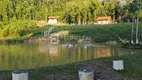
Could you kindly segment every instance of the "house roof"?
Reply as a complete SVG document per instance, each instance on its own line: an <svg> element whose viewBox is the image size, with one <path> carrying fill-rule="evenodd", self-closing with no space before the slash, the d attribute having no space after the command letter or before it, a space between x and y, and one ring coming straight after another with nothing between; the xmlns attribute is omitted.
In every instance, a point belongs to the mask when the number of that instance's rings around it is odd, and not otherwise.
<svg viewBox="0 0 142 80"><path fill-rule="evenodd" d="M58 19L60 17L58 16L49 16L48 19Z"/></svg>
<svg viewBox="0 0 142 80"><path fill-rule="evenodd" d="M111 16L102 16L104 17L99 17L96 19L97 21L106 20L110 20L111 22Z"/></svg>

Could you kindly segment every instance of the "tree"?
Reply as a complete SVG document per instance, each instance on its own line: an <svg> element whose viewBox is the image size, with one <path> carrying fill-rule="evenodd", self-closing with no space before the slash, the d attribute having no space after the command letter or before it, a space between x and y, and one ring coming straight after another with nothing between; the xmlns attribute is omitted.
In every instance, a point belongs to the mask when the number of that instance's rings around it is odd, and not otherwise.
<svg viewBox="0 0 142 80"><path fill-rule="evenodd" d="M141 3L139 0L135 0L127 6L129 13L131 13L133 16L134 19L135 17L137 21L136 30L136 44L140 43L139 42L138 35L139 29L138 31L139 27L138 26L139 22L138 24L139 20L139 16L141 11L141 6L139 5L142 5L142 1ZM133 25L132 26L133 28Z"/></svg>

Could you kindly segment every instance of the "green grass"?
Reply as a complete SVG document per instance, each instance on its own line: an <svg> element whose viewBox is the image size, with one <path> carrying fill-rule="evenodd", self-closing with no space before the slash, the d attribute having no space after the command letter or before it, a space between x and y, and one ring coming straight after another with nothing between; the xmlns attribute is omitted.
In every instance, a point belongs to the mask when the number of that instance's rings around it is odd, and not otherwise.
<svg viewBox="0 0 142 80"><path fill-rule="evenodd" d="M136 44L128 43L124 43L120 45L124 48L135 49L142 49L142 45L140 44Z"/></svg>
<svg viewBox="0 0 142 80"><path fill-rule="evenodd" d="M59 32L57 31L62 31L66 30L70 31L69 35L82 36L89 36L91 37L93 41L101 43L101 42L112 41L120 41L118 37L119 36L121 38L125 40L130 40L131 30L131 23L124 23L120 24L116 24L100 25L73 25L67 26L69 25L54 26L55 28L52 33ZM38 28L32 31L30 34L32 33L32 36L29 36L27 39L31 37L43 37L44 33L44 31L48 30L50 27L54 27L52 25L51 26L47 26L40 28ZM139 32L141 37L142 37L142 23L140 23L139 26ZM24 38L22 37L20 38L21 37L18 37L22 40ZM28 33L27 35L29 35ZM116 36L117 34L118 36ZM141 40L141 38L139 39Z"/></svg>
<svg viewBox="0 0 142 80"><path fill-rule="evenodd" d="M105 58L101 58L89 61L81 62L82 63L86 63L94 61L100 61L107 65L110 65L108 66L112 67L112 61L115 60L121 59L124 60L124 65L125 69L122 71L113 71L119 74L123 77L127 79L125 80L140 80L142 79L141 77L142 73L142 69L141 65L142 67L141 61L142 63L142 57L141 59L142 54L140 53L134 53L136 54L132 54L128 56L112 57ZM74 65L74 63L70 64L68 64L59 66L49 67L39 68L31 70L28 70L30 74L30 80L47 80L46 77L47 79L47 75L55 74L66 73L71 75L74 76L75 79L73 80L77 80L78 76L77 69ZM11 72L13 71L0 71L0 80L11 80Z"/></svg>
<svg viewBox="0 0 142 80"><path fill-rule="evenodd" d="M47 80L46 77L45 75L46 75L57 74L66 73L71 75L75 77L73 78L78 78L78 76L76 75L78 75L77 71L78 71L74 66L73 64L66 64L68 65L64 65L52 67L48 67L36 69L30 71L31 75L30 76L30 80ZM42 74L46 74L44 75L40 75ZM76 79L75 79L73 80L78 80Z"/></svg>
<svg viewBox="0 0 142 80"><path fill-rule="evenodd" d="M66 30L70 31L69 35L87 36L90 36L91 37L93 41L98 42L114 41L119 41L119 38L115 35L117 35L121 38L126 40L130 40L131 30L131 23L127 24L128 23L124 23L122 24L116 24L100 25L76 25L66 26L68 25L64 26L55 26L55 28L52 33L60 31ZM35 31L34 36L35 37L39 36L43 36L43 31L45 30L47 30L50 29L48 28L53 26L48 26L38 30L39 31ZM140 23L139 26L139 32L142 36L142 23Z"/></svg>
<svg viewBox="0 0 142 80"><path fill-rule="evenodd" d="M73 64L68 64L59 66L49 67L39 68L31 70L27 70L29 73L29 80L48 80L47 77L47 75L50 75L55 74L53 75L64 73L69 74L74 77L74 80L78 80L78 75L77 77L78 73L77 71L78 71L74 66ZM11 76L12 71L0 71L0 80L11 80L12 74Z"/></svg>
<svg viewBox="0 0 142 80"><path fill-rule="evenodd" d="M124 68L126 68L122 71L115 71L117 72L122 76L126 78L128 80L141 80L142 79L141 74L142 76L142 69L141 65L142 67L141 61L142 63L142 57L141 59L142 54L140 53L134 53L136 54L132 54L128 56L124 56L109 58L103 58L98 60L105 61L106 61L108 65L112 65L111 61L112 62L114 60L120 60L120 59L124 61Z"/></svg>

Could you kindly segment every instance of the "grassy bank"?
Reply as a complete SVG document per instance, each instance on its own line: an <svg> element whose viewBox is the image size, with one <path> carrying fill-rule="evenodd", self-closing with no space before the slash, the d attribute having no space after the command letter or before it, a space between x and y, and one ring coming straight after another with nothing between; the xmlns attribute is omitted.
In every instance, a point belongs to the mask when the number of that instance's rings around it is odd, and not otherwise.
<svg viewBox="0 0 142 80"><path fill-rule="evenodd" d="M16 20L16 21L4 23L6 24L1 27L0 28L0 41L6 41L11 42L9 41L13 42L17 41L21 42L21 40L23 40L29 37L32 37L29 35L32 35L35 30L39 29L38 26L37 26L35 21L21 20Z"/></svg>
<svg viewBox="0 0 142 80"><path fill-rule="evenodd" d="M69 31L69 35L80 36L87 36L91 37L92 40L96 42L100 42L113 41L120 41L118 37L118 36L124 40L130 40L131 30L131 23L124 23L122 24L116 24L100 25L72 25L68 26L66 25L58 26L54 26L55 27L52 32L53 33L66 30L67 31ZM15 33L12 34L14 35L18 35L18 37L13 36L15 37L6 40L22 40L27 39L33 37L43 37L44 35L44 31L48 30L51 27L53 27L52 25L50 26L46 26L38 28L34 27L33 26L33 31L30 26L30 28L26 28L28 31L23 30L24 28L21 28L21 31L23 32L19 32L19 31ZM139 37L141 41L142 33L142 23L140 23L139 26L139 35L140 33ZM6 34L6 35L10 37L10 35ZM4 30L6 33L7 28L6 30ZM2 32L1 31L3 30L0 30L1 34ZM15 30L14 28L11 29ZM22 26L25 27L27 26ZM1 37L3 35L0 36ZM4 35L5 37L5 34Z"/></svg>
<svg viewBox="0 0 142 80"><path fill-rule="evenodd" d="M54 28L53 32L57 32L61 31L66 30L70 32L69 35L85 36L89 36L91 37L93 41L98 42L115 41L113 40L118 41L119 41L119 40L118 36L123 39L126 40L130 40L131 30L131 25L130 23L128 24L125 23L121 24L116 24L100 25L79 25L63 26L55 26L55 30ZM40 29L34 33L34 37L41 36L43 36L43 31L49 28L50 27L51 27L53 26L49 26L47 27L42 28L44 29ZM139 38L142 34L142 23L140 23L139 26L139 31L140 35Z"/></svg>
<svg viewBox="0 0 142 80"><path fill-rule="evenodd" d="M96 62L107 65L109 68L112 68L112 60L120 59L124 60L125 68L125 70L121 71L112 71L112 73L113 75L113 72L118 74L127 80L140 80L142 79L141 74L142 76L142 63L141 65L142 60L141 58L142 54L140 53L136 53L128 56L125 56L109 58L105 58L97 59L89 61L88 61L77 63L68 64L59 66L51 67L37 68L39 69L28 70L30 74L30 80L54 80L51 78L57 78L55 79L61 78L61 80L63 80L64 77L65 79L66 80L78 80L78 74L77 70L82 68L82 66L77 67L76 64L80 64L80 63L85 65L86 63L89 67L92 62L94 63L92 64L98 63ZM0 80L11 80L11 72L13 71L0 71ZM103 67L107 70L107 68L108 67L102 66L98 67L101 69ZM97 65L93 65L92 67L97 67ZM99 71L101 75L101 73L103 72ZM110 69L108 71L111 71Z"/></svg>
<svg viewBox="0 0 142 80"><path fill-rule="evenodd" d="M124 64L125 70L123 71L115 71L117 72L122 76L126 78L126 80L141 80L142 79L141 74L142 76L142 66L141 68L142 64L141 65L142 59L141 58L142 54L140 53L136 53L132 54L128 56L124 56L111 58L106 58L100 59L98 60L105 61L108 63L105 63L111 65L111 61L114 60L120 60L120 59L124 60Z"/></svg>

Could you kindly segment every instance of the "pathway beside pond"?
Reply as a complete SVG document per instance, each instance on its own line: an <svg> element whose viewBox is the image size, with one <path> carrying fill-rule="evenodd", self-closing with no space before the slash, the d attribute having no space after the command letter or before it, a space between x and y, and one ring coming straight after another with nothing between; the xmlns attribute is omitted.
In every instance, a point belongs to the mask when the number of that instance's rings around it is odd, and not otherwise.
<svg viewBox="0 0 142 80"><path fill-rule="evenodd" d="M65 64L67 65L53 66L49 67L39 68L28 70L29 72L29 80L79 80L78 77L78 70L81 69L88 68L92 68L94 70L95 80L142 80L142 76L141 78L142 72L142 63L141 65L142 60L141 56L142 56L141 52L139 53L134 53L128 56L128 55L114 57L102 58L96 59L89 61L75 63ZM125 68L124 71L114 71L112 68L112 62L113 60L117 60L119 59L123 60L125 64L124 65ZM0 71L0 80L10 80L12 79L11 72L13 71Z"/></svg>
<svg viewBox="0 0 142 80"><path fill-rule="evenodd" d="M50 67L50 70L46 70L48 69L46 68L39 69L29 70L30 76L30 80L79 80L78 78L78 74L77 70L86 68L90 68L94 70L94 76L95 76L94 80L123 80L122 77L121 77L116 73L112 70L111 65L106 65L104 62L100 61L91 61L87 62L84 62L72 64L69 66L68 67L64 66L62 68L62 66L56 70L57 69L53 67L52 69L53 69L52 71ZM11 80L11 76L12 78L11 73L13 71L10 71L6 72L0 72L0 80Z"/></svg>
<svg viewBox="0 0 142 80"><path fill-rule="evenodd" d="M95 79L93 80L123 80L123 78L119 76L120 75L115 72L113 71L115 70L113 70L111 65L106 65L106 63L99 61L90 61L92 62L80 63L76 64L75 66L78 68L90 68L94 70L94 75Z"/></svg>

